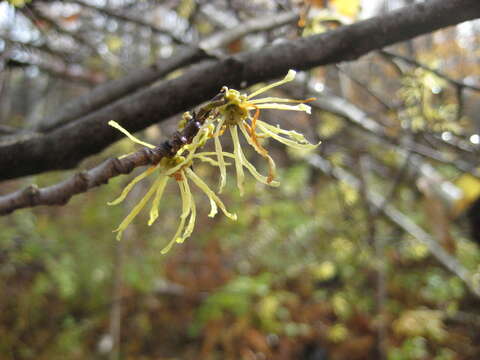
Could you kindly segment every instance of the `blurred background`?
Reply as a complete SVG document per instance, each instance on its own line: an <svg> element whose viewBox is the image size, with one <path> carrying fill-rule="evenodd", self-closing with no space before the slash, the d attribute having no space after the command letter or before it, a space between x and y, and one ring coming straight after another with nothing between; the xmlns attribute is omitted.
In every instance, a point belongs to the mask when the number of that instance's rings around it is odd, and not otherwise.
<svg viewBox="0 0 480 360"><path fill-rule="evenodd" d="M282 111L262 111L262 120L304 133L311 142L323 141L314 153L292 152L274 141L266 144L279 168L280 188L267 188L248 176L245 196L238 195L232 169L222 199L239 217L235 223L221 215L210 219L208 200L195 190L198 208L197 224L192 237L163 257L160 251L175 231L181 210L178 189L170 184L163 199L159 222L148 228L146 214L140 214L118 243L112 232L150 186L149 181L140 182L121 206L106 206L137 173L112 179L109 184L75 197L65 206L23 209L0 219L0 359L328 359L451 360L480 358L480 201L479 155L480 133L480 23L475 21L448 28L370 54L356 61L321 67L299 75L297 82L271 91L272 96L300 98L315 96L312 115ZM416 2L412 0L255 0L172 0L158 1L100 0L42 1L15 0L0 3L0 146L46 133L69 121L61 112L62 106L101 84L177 55L183 48L200 45L217 56L258 49L276 42L324 32ZM34 183L45 187L69 177L74 171L58 171L0 183L0 196ZM82 162L78 169L89 169L105 159L138 150L129 140L121 140L101 153ZM151 143L160 143L177 128L178 116L135 134ZM201 165L194 170L214 188L219 174ZM235 28L247 31L215 43L212 39ZM251 161L266 173L266 163L253 152L246 150ZM147 84L182 74L182 67ZM252 29L245 25L260 18L260 26Z"/></svg>

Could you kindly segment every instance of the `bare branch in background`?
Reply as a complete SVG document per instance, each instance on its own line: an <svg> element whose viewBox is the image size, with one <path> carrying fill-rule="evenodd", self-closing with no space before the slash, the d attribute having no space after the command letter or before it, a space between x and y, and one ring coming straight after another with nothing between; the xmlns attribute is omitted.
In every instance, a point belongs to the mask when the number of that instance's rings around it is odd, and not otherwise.
<svg viewBox="0 0 480 360"><path fill-rule="evenodd" d="M118 80L113 80L101 85L68 103L51 116L46 117L35 130L41 132L50 132L67 124L78 118L94 111L119 99L124 96L136 91L140 88L151 84L160 78L177 69L188 65L208 57L204 52L199 49L184 49L175 56L167 59L163 59L148 67L134 72Z"/></svg>
<svg viewBox="0 0 480 360"><path fill-rule="evenodd" d="M0 135L10 135L18 133L20 130L20 129L6 125L0 125Z"/></svg>
<svg viewBox="0 0 480 360"><path fill-rule="evenodd" d="M453 79L447 75L442 72L432 68L415 60L402 55L390 52L390 51L383 50L379 53L388 57L401 60L402 61L413 66L421 68L428 71L445 80L451 84L461 89L466 88L475 91L480 91L480 87L468 84L462 81L457 80Z"/></svg>
<svg viewBox="0 0 480 360"><path fill-rule="evenodd" d="M391 222L405 231L416 240L422 243L428 248L430 252L443 266L461 279L474 296L480 298L480 290L475 287L472 280L472 274L452 256L443 249L435 239L433 238L404 214L390 204L384 206L385 200L380 194L370 190L367 194L368 202L373 206L382 210L383 215ZM308 162L314 167L326 174L347 183L355 189L360 189L360 181L352 175L343 169L332 165L329 161L318 155L313 155L308 158Z"/></svg>
<svg viewBox="0 0 480 360"><path fill-rule="evenodd" d="M47 15L42 12L34 3L33 6L25 6L22 10L22 14L28 18L34 23L39 21L43 22L47 24L51 27L59 34L61 34L71 38L78 44L83 46L88 49L93 53L97 53L98 52L95 46L78 34L72 31L66 29L61 26L54 20Z"/></svg>
<svg viewBox="0 0 480 360"><path fill-rule="evenodd" d="M347 77L354 83L356 84L379 104L385 109L383 110L389 111L394 109L394 106L393 106L389 104L377 94L366 84L355 76L346 70L341 66L337 65L336 68L343 74Z"/></svg>
<svg viewBox="0 0 480 360"><path fill-rule="evenodd" d="M90 86L98 85L101 81L103 77L85 70L81 66L77 66L74 70L72 65L63 63L57 64L40 61L19 60L11 56L7 57L6 64L5 62L6 67L22 67L35 66L41 71L54 77L79 84Z"/></svg>
<svg viewBox="0 0 480 360"><path fill-rule="evenodd" d="M8 44L13 47L17 47L23 50L25 50L43 53L54 57L64 62L66 62L69 57L72 57L74 54L56 49L54 49L46 43L37 44L29 42L23 42L10 39L0 35L0 39L4 41Z"/></svg>
<svg viewBox="0 0 480 360"><path fill-rule="evenodd" d="M96 110L142 88L152 84L169 73L178 69L211 57L209 53L249 33L266 30L287 24L296 20L297 16L293 13L277 14L272 18L255 19L232 29L217 33L200 42L198 47L194 46L180 49L178 53L171 58L159 60L155 63L145 68L135 71L120 79L111 81L98 87L67 104L51 116L47 117L36 130L42 132L51 131L72 121Z"/></svg>
<svg viewBox="0 0 480 360"><path fill-rule="evenodd" d="M480 177L480 172L475 169L477 163L470 163L460 158L453 159L447 154L422 144L411 141L403 141L397 137L393 137L389 136L386 128L372 118L366 113L355 105L340 97L329 94L322 94L319 98L310 104L314 107L331 112L343 117L350 123L365 132L373 136L379 141L393 147L400 152L405 154L409 151L435 161L449 165L463 172L469 172L476 177ZM451 146L451 144L442 141L443 145Z"/></svg>
<svg viewBox="0 0 480 360"><path fill-rule="evenodd" d="M168 36L174 43L179 44L188 45L183 40L174 34L170 31L158 27L154 24L145 21L139 18L130 16L109 8L105 7L101 7L90 4L83 1L73 0L69 0L68 2L74 3L86 8L91 9L104 14L110 17L115 18L151 29L154 33L162 34Z"/></svg>
<svg viewBox="0 0 480 360"><path fill-rule="evenodd" d="M298 14L291 12L286 12L282 13L278 13L272 16L268 17L255 18L233 27L216 33L201 41L199 47L203 49L207 52L213 52L217 53L215 50L220 48L246 35L257 32L271 30L294 22L298 20Z"/></svg>

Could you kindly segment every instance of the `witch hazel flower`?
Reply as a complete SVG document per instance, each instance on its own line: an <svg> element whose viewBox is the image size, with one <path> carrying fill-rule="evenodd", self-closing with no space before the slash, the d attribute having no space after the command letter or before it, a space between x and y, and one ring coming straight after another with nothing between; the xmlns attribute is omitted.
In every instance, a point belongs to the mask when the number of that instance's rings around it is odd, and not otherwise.
<svg viewBox="0 0 480 360"><path fill-rule="evenodd" d="M285 130L260 120L260 109L269 109L299 111L311 114L311 108L306 103L315 99L297 100L275 97L253 98L273 88L294 80L296 74L295 70L289 70L288 74L281 80L261 88L250 94L243 94L236 90L223 87L222 91L225 103L217 108L217 123L214 134L215 149L220 175L219 194L226 183L226 174L225 157L220 140L221 135L228 129L231 135L234 150L233 155L237 177L237 186L242 196L244 192L244 168L248 169L252 176L262 183L271 186L279 186L279 182L275 180L276 172L275 162L258 139L271 138L282 143L291 148L302 150L311 150L319 146L308 142L302 134L292 130ZM240 143L238 128L249 144L255 151L267 160L269 168L268 176L261 175L245 156ZM297 105L291 105L287 103L297 103Z"/></svg>
<svg viewBox="0 0 480 360"><path fill-rule="evenodd" d="M285 130L260 120L260 109L270 109L300 111L310 114L312 109L304 103L315 99L297 100L274 97L254 98L273 88L291 81L295 78L295 71L290 70L284 79L261 88L250 94L243 94L236 90L223 87L220 93L200 110L205 119L203 124L198 123L198 131L189 144L182 145L174 156L163 157L159 163L149 167L126 186L118 198L107 204L116 205L123 201L137 183L154 174L157 176L148 191L114 231L118 233L116 238L120 240L123 232L151 200L148 225L152 225L159 216L159 206L168 181L172 178L178 185L182 202L182 208L179 225L173 237L162 250L162 254L167 253L175 243L182 243L193 233L196 217L196 207L190 183L194 184L206 194L210 201L211 210L208 216L213 217L218 213L218 207L229 219L236 220L238 216L227 211L223 202L193 170L194 162L202 161L219 168L220 174L219 194L226 184L226 167L231 164L226 162L225 158L234 160L237 178L237 186L242 196L244 191L243 185L245 176L244 167L260 182L270 186L279 186L279 182L275 180L276 172L275 162L261 143L261 139L272 138L292 148L300 150L311 150L319 146L308 142L302 134L292 130ZM262 176L246 157L241 146L238 128L250 146L268 162L269 172L267 176ZM147 148L154 149L154 145L139 140L115 121L110 121L109 125L124 133L130 140ZM233 143L233 153L223 151L220 137L228 130L231 135ZM198 151L212 138L214 139L215 151ZM185 113L180 128L194 118L190 113ZM288 103L298 103L293 105Z"/></svg>
<svg viewBox="0 0 480 360"><path fill-rule="evenodd" d="M192 166L194 161L203 161L215 166L221 166L210 156L219 154L208 152L196 152L212 135L212 119L209 119L201 128L190 143L184 146L171 158L164 158L156 165L150 167L132 180L124 189L119 197L108 204L116 205L122 202L137 183L156 173L156 178L148 191L114 231L118 233L116 240L120 240L123 232L147 204L151 200L148 225L152 225L158 217L160 202L168 181L172 179L178 184L182 202L182 210L178 227L173 237L161 251L162 255L167 253L175 243L182 243L193 233L196 217L196 207L194 198L190 187L189 180L205 193L210 201L211 210L208 216L213 218L220 208L223 213L232 220L236 220L238 216L227 211L223 202L193 170ZM109 125L124 133L129 139L138 144L153 149L154 145L141 141L114 121L110 121ZM229 153L224 153L223 156L233 156Z"/></svg>

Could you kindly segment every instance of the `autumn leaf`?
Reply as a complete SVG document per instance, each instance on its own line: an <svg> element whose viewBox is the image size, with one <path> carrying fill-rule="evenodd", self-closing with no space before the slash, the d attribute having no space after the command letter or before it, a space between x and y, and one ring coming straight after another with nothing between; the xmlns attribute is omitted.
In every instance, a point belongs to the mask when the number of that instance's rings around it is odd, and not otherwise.
<svg viewBox="0 0 480 360"><path fill-rule="evenodd" d="M360 1L358 0L331 0L330 2L333 6L337 12L344 16L346 16L352 18L356 17L359 11L360 7Z"/></svg>

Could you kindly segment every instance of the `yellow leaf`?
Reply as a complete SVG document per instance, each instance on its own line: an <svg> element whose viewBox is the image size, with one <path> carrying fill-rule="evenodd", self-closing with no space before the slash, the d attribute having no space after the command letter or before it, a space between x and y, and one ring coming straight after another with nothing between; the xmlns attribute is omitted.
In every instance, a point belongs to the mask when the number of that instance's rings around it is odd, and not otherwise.
<svg viewBox="0 0 480 360"><path fill-rule="evenodd" d="M196 2L191 0L182 0L179 5L177 9L177 14L181 17L188 19L192 15L196 8Z"/></svg>
<svg viewBox="0 0 480 360"><path fill-rule="evenodd" d="M325 261L321 263L313 266L312 265L311 272L313 277L317 280L323 281L328 280L332 278L336 275L336 268L334 263L330 261Z"/></svg>
<svg viewBox="0 0 480 360"><path fill-rule="evenodd" d="M27 3L31 2L31 0L8 0L9 3L15 7L24 7Z"/></svg>
<svg viewBox="0 0 480 360"><path fill-rule="evenodd" d="M456 185L462 190L463 194L462 198L455 203L454 206L453 211L455 215L458 215L465 210L480 196L480 179L477 178L469 174L465 174L460 176L456 182Z"/></svg>
<svg viewBox="0 0 480 360"><path fill-rule="evenodd" d="M433 310L422 308L421 309L409 310L402 313L398 319L393 322L393 329L395 333L401 336L406 336L410 337L419 336L426 337L438 341L444 339L447 334L446 330L444 328L444 313L438 310Z"/></svg>
<svg viewBox="0 0 480 360"><path fill-rule="evenodd" d="M360 0L331 0L330 2L334 7L337 12L344 16L350 17L351 18L355 18L357 15L359 11L360 7Z"/></svg>
<svg viewBox="0 0 480 360"><path fill-rule="evenodd" d="M123 45L123 42L121 38L117 36L115 36L111 35L113 36L108 36L106 39L106 44L108 48L111 52L115 52L119 50L120 50Z"/></svg>
<svg viewBox="0 0 480 360"><path fill-rule="evenodd" d="M344 123L343 119L336 115L330 113L322 114L322 120L318 126L317 131L320 136L325 138L329 138L337 134L339 131L343 129Z"/></svg>
<svg viewBox="0 0 480 360"><path fill-rule="evenodd" d="M327 336L329 340L335 343L339 343L345 340L346 340L349 335L349 330L342 324L335 324L335 325L331 327L328 331L328 332Z"/></svg>
<svg viewBox="0 0 480 360"><path fill-rule="evenodd" d="M358 195L358 191L347 183L342 181L339 183L340 191L343 196L346 203L346 204L350 205L354 205L357 201L359 196Z"/></svg>

